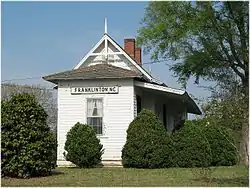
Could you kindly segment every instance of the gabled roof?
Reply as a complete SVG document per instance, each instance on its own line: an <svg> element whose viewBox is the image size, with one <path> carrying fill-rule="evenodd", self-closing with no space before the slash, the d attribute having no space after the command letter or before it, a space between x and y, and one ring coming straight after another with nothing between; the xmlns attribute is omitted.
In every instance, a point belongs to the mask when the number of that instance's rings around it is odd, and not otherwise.
<svg viewBox="0 0 250 188"><path fill-rule="evenodd" d="M97 79L118 78L141 78L143 77L142 73L140 73L125 69L107 64L99 64L86 67L71 70L58 73L42 77L46 80L52 82L56 84L61 80L84 80Z"/></svg>
<svg viewBox="0 0 250 188"><path fill-rule="evenodd" d="M84 65L84 64L89 57L95 55L100 55L100 53L94 53L95 50L104 42L105 42L105 47L106 49L109 41L118 51L111 54L120 54L125 56L125 59L126 57L136 69L137 71L142 73L142 74L147 80L152 81L153 79L153 77L141 66L137 64L135 60L130 57L121 46L114 41L106 32L104 35L96 45L86 54L84 58L82 58L78 64L73 68L76 69L77 69ZM110 53L105 50L106 55Z"/></svg>

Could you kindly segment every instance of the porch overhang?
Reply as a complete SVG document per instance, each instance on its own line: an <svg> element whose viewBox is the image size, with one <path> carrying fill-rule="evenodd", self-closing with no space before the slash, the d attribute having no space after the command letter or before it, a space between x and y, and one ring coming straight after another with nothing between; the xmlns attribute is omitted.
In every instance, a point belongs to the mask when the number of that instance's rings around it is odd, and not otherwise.
<svg viewBox="0 0 250 188"><path fill-rule="evenodd" d="M186 102L187 106L187 112L190 113L194 114L201 115L202 113L200 109L193 99L189 96L187 92L179 89L169 88L171 87L162 86L155 84L144 82L136 81L134 82L135 86L148 89L157 91L162 92L165 94L170 94L176 96L178 96L178 98Z"/></svg>

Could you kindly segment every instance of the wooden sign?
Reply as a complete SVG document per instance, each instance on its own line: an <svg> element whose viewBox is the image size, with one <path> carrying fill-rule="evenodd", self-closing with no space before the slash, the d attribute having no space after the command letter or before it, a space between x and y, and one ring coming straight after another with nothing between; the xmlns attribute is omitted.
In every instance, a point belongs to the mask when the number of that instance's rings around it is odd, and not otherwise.
<svg viewBox="0 0 250 188"><path fill-rule="evenodd" d="M116 94L120 91L119 90L118 86L105 86L107 87L103 86L99 86L101 87L72 87L71 90L71 94Z"/></svg>

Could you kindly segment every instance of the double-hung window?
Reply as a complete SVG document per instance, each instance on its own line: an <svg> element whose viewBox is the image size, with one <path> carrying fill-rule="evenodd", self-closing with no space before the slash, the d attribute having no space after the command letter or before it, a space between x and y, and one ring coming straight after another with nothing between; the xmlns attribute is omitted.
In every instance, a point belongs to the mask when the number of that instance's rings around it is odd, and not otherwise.
<svg viewBox="0 0 250 188"><path fill-rule="evenodd" d="M97 134L101 135L102 133L103 135L103 100L101 99L87 99L87 124L92 125Z"/></svg>

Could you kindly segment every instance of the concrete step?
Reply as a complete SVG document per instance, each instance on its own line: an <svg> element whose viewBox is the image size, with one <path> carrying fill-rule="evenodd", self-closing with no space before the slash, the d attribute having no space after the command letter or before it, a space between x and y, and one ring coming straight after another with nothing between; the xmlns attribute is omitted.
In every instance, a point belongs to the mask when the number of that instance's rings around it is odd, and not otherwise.
<svg viewBox="0 0 250 188"><path fill-rule="evenodd" d="M123 163L119 160L105 160L99 165L96 166L99 167L123 167L122 164ZM57 161L57 167L75 167L77 166L72 163L68 161Z"/></svg>

